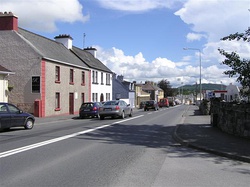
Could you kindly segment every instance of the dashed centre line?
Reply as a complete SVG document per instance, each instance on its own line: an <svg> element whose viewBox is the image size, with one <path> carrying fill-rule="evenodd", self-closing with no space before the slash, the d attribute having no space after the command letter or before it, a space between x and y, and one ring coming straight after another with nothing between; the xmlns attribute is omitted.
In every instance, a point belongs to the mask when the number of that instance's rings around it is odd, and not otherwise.
<svg viewBox="0 0 250 187"><path fill-rule="evenodd" d="M83 131L78 132L64 136L56 138L41 142L37 143L22 147L7 151L0 153L0 158L2 158L17 154L22 152L37 148L43 146L47 145L64 140L77 136L91 132L95 131L96 130L108 127L112 125L120 123L131 120L144 116L145 115L141 115L131 118L119 121L106 125L105 125L91 129L90 129Z"/></svg>

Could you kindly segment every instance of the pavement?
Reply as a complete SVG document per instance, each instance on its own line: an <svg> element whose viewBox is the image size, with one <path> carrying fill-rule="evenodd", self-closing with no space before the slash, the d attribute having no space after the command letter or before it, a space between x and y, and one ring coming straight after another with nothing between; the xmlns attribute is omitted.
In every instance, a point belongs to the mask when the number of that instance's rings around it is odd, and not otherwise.
<svg viewBox="0 0 250 187"><path fill-rule="evenodd" d="M183 115L184 119L183 120L183 124L177 126L174 132L173 136L176 141L183 145L214 154L232 159L250 163L250 139L240 137L223 132L217 127L212 126L210 122L210 115L201 115L199 111L198 106L193 105L189 105L188 109L186 111Z"/></svg>
<svg viewBox="0 0 250 187"><path fill-rule="evenodd" d="M182 145L197 149L206 152L214 154L232 159L250 163L250 139L239 137L223 132L217 127L212 126L210 122L210 115L201 115L199 111L198 106L194 105L189 105L186 110L183 114L183 124L177 125L173 134L173 138ZM70 115L66 116L61 116L42 118L36 118L36 123L47 123L53 121L68 120L78 118L78 115Z"/></svg>

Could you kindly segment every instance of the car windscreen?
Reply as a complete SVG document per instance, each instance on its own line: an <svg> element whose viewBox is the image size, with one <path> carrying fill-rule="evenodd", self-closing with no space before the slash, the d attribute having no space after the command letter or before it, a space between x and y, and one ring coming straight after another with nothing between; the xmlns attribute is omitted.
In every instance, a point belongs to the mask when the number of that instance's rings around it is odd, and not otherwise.
<svg viewBox="0 0 250 187"><path fill-rule="evenodd" d="M93 103L84 103L83 102L82 107L86 107L84 108L89 107L93 107Z"/></svg>
<svg viewBox="0 0 250 187"><path fill-rule="evenodd" d="M104 103L104 106L111 105L118 105L119 103L119 101L108 101Z"/></svg>

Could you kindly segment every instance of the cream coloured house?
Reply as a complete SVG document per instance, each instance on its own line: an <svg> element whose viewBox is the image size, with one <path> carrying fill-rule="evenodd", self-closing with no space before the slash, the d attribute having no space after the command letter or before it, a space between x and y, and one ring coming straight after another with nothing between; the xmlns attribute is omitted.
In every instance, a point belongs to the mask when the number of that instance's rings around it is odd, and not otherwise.
<svg viewBox="0 0 250 187"><path fill-rule="evenodd" d="M0 102L8 102L8 96L9 92L14 88L10 85L9 85L8 81L8 77L14 74L14 72L12 72L4 67L0 65Z"/></svg>

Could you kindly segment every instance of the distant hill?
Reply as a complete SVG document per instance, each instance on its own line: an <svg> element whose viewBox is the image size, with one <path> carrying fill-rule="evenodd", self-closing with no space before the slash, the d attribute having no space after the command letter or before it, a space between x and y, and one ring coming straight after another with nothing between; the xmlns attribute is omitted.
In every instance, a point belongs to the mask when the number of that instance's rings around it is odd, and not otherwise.
<svg viewBox="0 0 250 187"><path fill-rule="evenodd" d="M202 90L225 90L227 86L226 85L216 84L212 84L208 83L210 84L202 84ZM178 88L182 89L183 86L183 90L188 90L192 91L197 89L198 91L199 89L200 84L199 86L199 84L196 84L192 85L186 85L178 87Z"/></svg>

